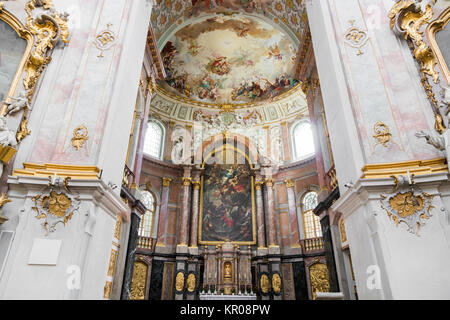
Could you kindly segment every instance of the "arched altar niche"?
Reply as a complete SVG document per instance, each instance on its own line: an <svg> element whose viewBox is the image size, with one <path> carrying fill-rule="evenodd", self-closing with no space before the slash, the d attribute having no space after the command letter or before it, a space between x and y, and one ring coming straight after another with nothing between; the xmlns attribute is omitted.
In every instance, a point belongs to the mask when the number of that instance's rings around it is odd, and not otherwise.
<svg viewBox="0 0 450 320"><path fill-rule="evenodd" d="M240 245L256 245L256 228L254 182L252 174L253 165L250 161L248 153L230 144L225 144L210 152L205 158L202 165L203 173L201 179L199 220L199 243L205 245L216 245L228 242Z"/></svg>

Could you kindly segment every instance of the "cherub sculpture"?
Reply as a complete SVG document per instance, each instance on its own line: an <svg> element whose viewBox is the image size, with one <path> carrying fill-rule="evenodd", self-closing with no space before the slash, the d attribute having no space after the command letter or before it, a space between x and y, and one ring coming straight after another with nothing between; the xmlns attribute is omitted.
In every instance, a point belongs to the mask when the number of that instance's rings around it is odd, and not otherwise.
<svg viewBox="0 0 450 320"><path fill-rule="evenodd" d="M10 97L9 100L13 101L11 102L6 102L7 108L5 115L7 115L15 113L20 111L26 108L30 109L30 106L28 102L28 96L26 91L22 91L17 97L18 98L14 98Z"/></svg>

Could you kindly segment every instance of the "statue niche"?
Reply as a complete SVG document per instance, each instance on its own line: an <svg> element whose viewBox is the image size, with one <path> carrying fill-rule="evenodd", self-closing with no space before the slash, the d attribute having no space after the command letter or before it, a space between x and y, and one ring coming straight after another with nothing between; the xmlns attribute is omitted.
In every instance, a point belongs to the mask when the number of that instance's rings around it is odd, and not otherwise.
<svg viewBox="0 0 450 320"><path fill-rule="evenodd" d="M229 261L224 263L224 270L223 274L224 282L230 281L232 282L233 269L232 266L231 261L230 263Z"/></svg>

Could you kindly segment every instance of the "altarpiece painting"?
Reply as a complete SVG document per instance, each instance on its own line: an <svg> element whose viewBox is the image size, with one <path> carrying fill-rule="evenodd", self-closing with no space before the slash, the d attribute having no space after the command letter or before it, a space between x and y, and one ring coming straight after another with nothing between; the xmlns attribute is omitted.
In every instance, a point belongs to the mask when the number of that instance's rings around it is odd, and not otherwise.
<svg viewBox="0 0 450 320"><path fill-rule="evenodd" d="M251 175L251 166L248 161L248 158L244 157L235 150L227 149L228 154L234 154L231 159L240 159L244 161L221 161L208 164L204 163L204 173L202 180L199 235L201 244L215 244L229 241L234 243L246 245L255 244L255 235L256 231L255 220L255 211L253 178ZM216 159L222 159L222 156L216 153ZM240 157L236 156L238 153Z"/></svg>

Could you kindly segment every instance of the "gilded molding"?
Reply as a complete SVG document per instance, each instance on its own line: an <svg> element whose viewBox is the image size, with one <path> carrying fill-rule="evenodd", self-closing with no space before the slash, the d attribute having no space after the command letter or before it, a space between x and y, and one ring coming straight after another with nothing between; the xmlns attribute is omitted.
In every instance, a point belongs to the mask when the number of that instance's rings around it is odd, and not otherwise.
<svg viewBox="0 0 450 320"><path fill-rule="evenodd" d="M24 163L23 165L24 169L14 169L12 176L24 176L47 177L56 175L62 178L66 178L69 177L73 180L78 179L91 179L95 180L99 179L100 169L94 166L63 165L61 164L42 164Z"/></svg>
<svg viewBox="0 0 450 320"><path fill-rule="evenodd" d="M443 54L438 45L436 39L436 34L444 29L450 20L450 6L434 21L428 26L427 31L427 37L430 43L431 50L433 51L437 59L437 61L448 84L450 84L450 72L449 70L450 66L448 66L444 58Z"/></svg>
<svg viewBox="0 0 450 320"><path fill-rule="evenodd" d="M107 281L105 284L104 289L104 298L109 299L111 295L112 287L112 283L111 281Z"/></svg>
<svg viewBox="0 0 450 320"><path fill-rule="evenodd" d="M108 268L107 276L112 277L113 277L115 269L116 262L118 254L118 251L112 248L110 256L110 260Z"/></svg>
<svg viewBox="0 0 450 320"><path fill-rule="evenodd" d="M25 4L25 9L27 16L26 26L24 26L2 6L0 13L0 19L6 21L18 33L20 37L27 40L27 47L24 56L8 93L8 97L12 97L16 90L25 68L25 76L23 80L24 87L27 92L28 104L30 104L38 81L42 73L50 61L53 50L59 41L67 45L69 36L68 25L68 14L58 14L54 8L51 0L30 0ZM30 108L27 105L22 116L22 120L16 135L16 139L18 143L31 133L27 128ZM33 18L33 11L37 8L41 8L46 12ZM3 105L1 109L2 115L5 111L7 106Z"/></svg>
<svg viewBox="0 0 450 320"><path fill-rule="evenodd" d="M428 76L432 78L434 84L440 84L440 75L436 68L439 58L434 54L438 51L433 50L433 45L428 45L422 31L422 27L429 24L433 17L433 6L437 0L417 1L419 0L397 0L391 9L388 16L390 20L391 29L395 30L398 34L403 35L406 40L410 41L413 51L414 57L419 64L422 77L421 81L423 86L432 105L435 116L435 130L441 134L445 131L441 113L433 91L433 87L429 82ZM433 43L430 37L428 40Z"/></svg>
<svg viewBox="0 0 450 320"><path fill-rule="evenodd" d="M438 159L424 160L418 160L399 162L392 163L372 164L367 165L362 168L363 175L360 177L363 179L371 179L388 178L392 176L401 175L407 175L408 173L416 175L424 175L436 173L449 173L448 166L446 163L446 158L436 158Z"/></svg>
<svg viewBox="0 0 450 320"><path fill-rule="evenodd" d="M341 240L341 243L343 243L347 242L347 236L346 232L344 219L342 218L339 223L339 228Z"/></svg>

